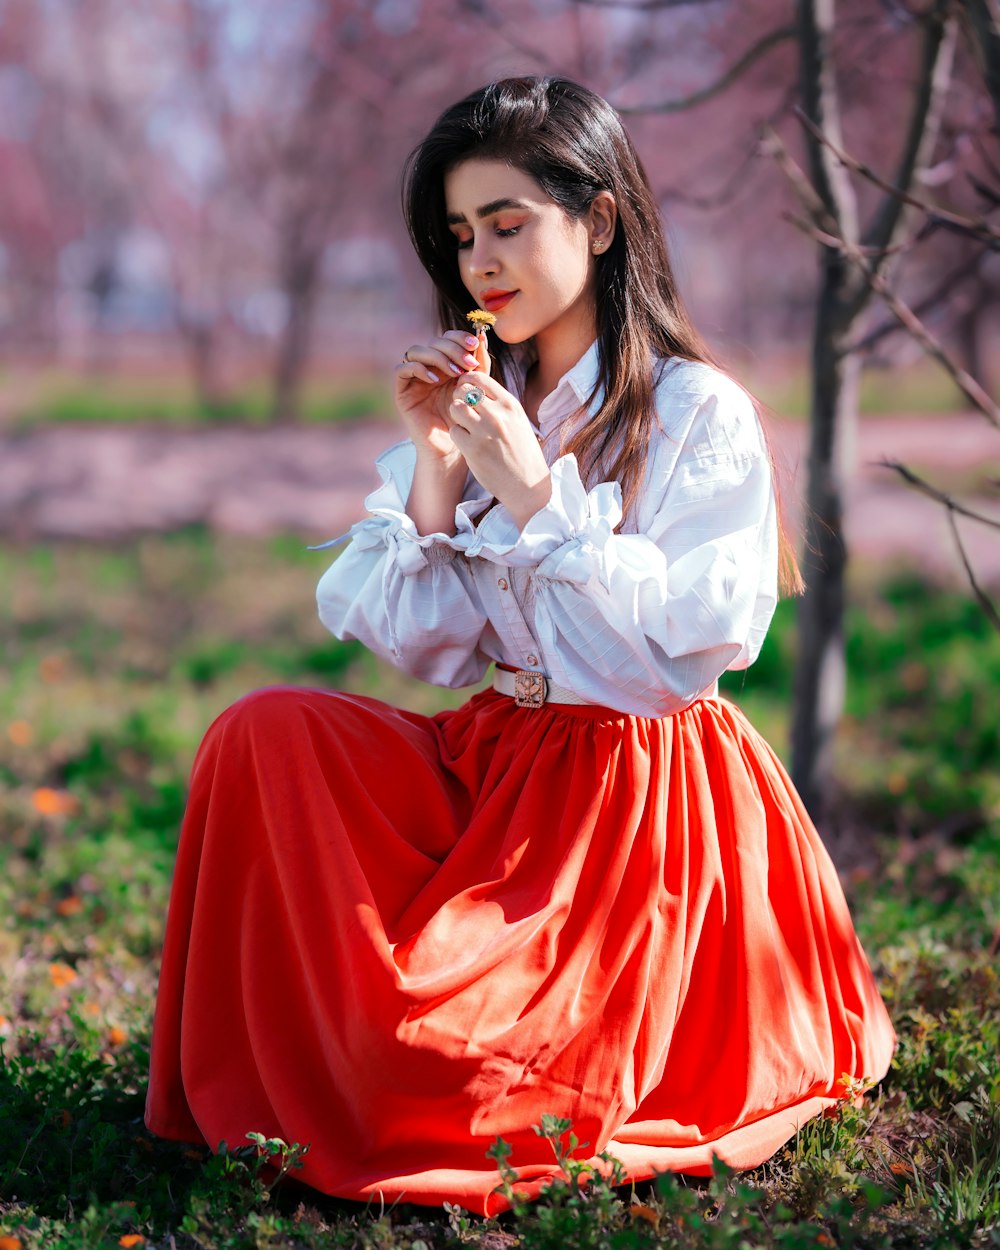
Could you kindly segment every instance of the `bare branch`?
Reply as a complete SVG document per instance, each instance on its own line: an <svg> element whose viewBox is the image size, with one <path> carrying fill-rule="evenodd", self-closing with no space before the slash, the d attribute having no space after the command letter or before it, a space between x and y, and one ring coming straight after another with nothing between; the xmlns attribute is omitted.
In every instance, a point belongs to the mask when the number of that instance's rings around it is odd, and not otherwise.
<svg viewBox="0 0 1000 1250"><path fill-rule="evenodd" d="M624 114L669 113L682 111L696 106L724 91L758 60L774 47L796 36L795 25L787 25L773 30L756 41L734 64L712 83L685 96L658 103L623 107L616 106L618 112ZM594 0L577 0L578 3L588 3Z"/></svg>
<svg viewBox="0 0 1000 1250"><path fill-rule="evenodd" d="M950 273L931 291L916 304L912 306L912 310L918 317L939 305L944 300L963 282L978 270L984 255L984 251L976 251L961 266ZM885 337L904 328L897 319L885 321L845 348L846 352L864 352L869 350Z"/></svg>
<svg viewBox="0 0 1000 1250"><path fill-rule="evenodd" d="M976 597L995 630L1000 631L1000 617L995 606L977 580L958 529L953 508L948 510L949 525L957 548L963 563L968 581Z"/></svg>
<svg viewBox="0 0 1000 1250"><path fill-rule="evenodd" d="M880 462L882 466L897 472L909 485L945 507L951 533L963 565L968 582L983 610L993 627L1000 633L1000 613L977 579L957 525L956 514L961 515L1000 530L1000 521L985 516L970 509L945 492L939 490L901 462L885 459Z"/></svg>
<svg viewBox="0 0 1000 1250"><path fill-rule="evenodd" d="M910 485L925 495L944 506L950 511L1000 531L1000 520L975 511L925 480L902 462L886 458L876 462L882 467L890 469L897 473Z"/></svg>
<svg viewBox="0 0 1000 1250"><path fill-rule="evenodd" d="M777 131L770 127L766 127L761 149L765 154L773 156L811 220L818 229L828 232L832 236L839 238L837 223L823 199L790 153ZM802 229L802 223L795 221L798 226Z"/></svg>
<svg viewBox="0 0 1000 1250"><path fill-rule="evenodd" d="M799 109L794 109L803 125L818 142L828 148L844 166L872 183L902 203L918 209L927 216L929 221L939 226L949 228L985 243L995 250L1000 246L1000 230L992 225L985 217L970 218L933 206L912 193L883 179L864 163L851 156L813 124ZM888 252L888 248L880 248L877 243L867 242L864 250L873 253L880 250Z"/></svg>
<svg viewBox="0 0 1000 1250"><path fill-rule="evenodd" d="M789 216L793 224L826 246L840 251L860 269L871 289L878 294L892 313L930 356L938 361L970 402L995 426L1000 430L1000 409L977 381L951 359L948 353L909 307L893 293L883 277L877 273L856 246L829 232L796 218ZM802 171L797 170L799 177L804 178Z"/></svg>
<svg viewBox="0 0 1000 1250"><path fill-rule="evenodd" d="M924 167L931 158L938 136L942 111L951 71L958 28L957 19L951 15L948 0L939 0L924 20L924 35L916 95L908 129L894 180L895 186L906 189L912 185L916 171ZM877 248L889 248L902 227L903 201L891 194L882 204L874 220L864 235L864 243Z"/></svg>

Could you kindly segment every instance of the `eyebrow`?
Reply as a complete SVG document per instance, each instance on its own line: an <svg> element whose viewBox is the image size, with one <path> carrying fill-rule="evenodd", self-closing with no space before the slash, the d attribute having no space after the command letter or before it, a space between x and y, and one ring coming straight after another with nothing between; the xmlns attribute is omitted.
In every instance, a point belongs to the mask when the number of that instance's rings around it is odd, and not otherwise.
<svg viewBox="0 0 1000 1250"><path fill-rule="evenodd" d="M505 209L527 209L528 205L518 200L504 197L489 202L477 208L474 213L478 218L483 219ZM447 221L449 225L466 223L466 218L461 213L447 213Z"/></svg>

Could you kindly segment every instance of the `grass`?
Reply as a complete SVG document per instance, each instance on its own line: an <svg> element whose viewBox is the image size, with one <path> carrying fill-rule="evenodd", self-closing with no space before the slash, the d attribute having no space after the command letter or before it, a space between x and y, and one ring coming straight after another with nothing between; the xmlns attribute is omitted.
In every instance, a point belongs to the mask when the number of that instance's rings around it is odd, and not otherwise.
<svg viewBox="0 0 1000 1250"><path fill-rule="evenodd" d="M175 426L206 426L229 423L260 425L267 424L271 395L265 378L233 388L215 403L200 402L187 376L178 371L151 376L125 371L94 375L49 369L22 378L12 426L19 431L47 424L101 424L150 423ZM865 368L860 382L859 405L861 415L902 416L946 414L966 409L969 405L946 374L932 361L920 360L903 368ZM389 381L368 376L330 378L318 375L307 379L303 388L301 421L321 423L385 417L393 412ZM749 360L737 368L753 392L780 417L804 419L808 414L808 373L796 364Z"/></svg>
<svg viewBox="0 0 1000 1250"><path fill-rule="evenodd" d="M92 377L51 371L36 376L13 421L13 428L21 431L48 424L148 424L178 426L207 426L225 424L261 426L269 422L271 394L264 382L240 386L214 402L200 401L183 375L174 374L152 378L116 372L96 380ZM304 423L327 423L384 417L393 412L389 383L367 377L330 379L317 377L308 380L303 388L300 419Z"/></svg>
<svg viewBox="0 0 1000 1250"><path fill-rule="evenodd" d="M0 626L7 680L0 690L0 1175L0 1250L144 1245L181 1250L247 1247L500 1248L637 1247L981 1247L1000 1246L1000 980L991 943L1000 920L999 639L966 600L902 575L883 587L858 581L849 624L850 708L837 749L853 817L868 842L846 883L855 917L901 1042L889 1078L875 1092L845 1089L843 1101L752 1173L734 1177L721 1163L705 1182L667 1176L631 1191L580 1171L571 1151L571 1126L552 1120L538 1126L563 1164L565 1179L540 1200L496 1221L400 1204L387 1212L322 1197L294 1183L297 1143L234 1141L220 1156L154 1139L141 1124L149 1028L168 886L190 760L210 719L249 688L277 682L330 685L371 693L424 712L466 697L412 683L324 633L311 610L312 587L326 557L306 552L300 539L222 539L194 530L103 549L72 544L0 552ZM726 680L727 689L780 749L785 735L795 605L784 604L759 664ZM275 1185L274 1163L291 1173Z"/></svg>

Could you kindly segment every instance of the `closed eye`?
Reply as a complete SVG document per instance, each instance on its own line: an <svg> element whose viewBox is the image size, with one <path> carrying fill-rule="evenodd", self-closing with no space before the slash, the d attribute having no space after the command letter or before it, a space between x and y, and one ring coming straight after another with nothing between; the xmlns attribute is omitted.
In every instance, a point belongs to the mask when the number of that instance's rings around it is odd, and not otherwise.
<svg viewBox="0 0 1000 1250"><path fill-rule="evenodd" d="M511 237L517 234L521 230L521 225L505 228L495 227L495 233L497 237ZM473 241L471 237L467 239L457 239L456 245L458 250L462 250L471 246Z"/></svg>

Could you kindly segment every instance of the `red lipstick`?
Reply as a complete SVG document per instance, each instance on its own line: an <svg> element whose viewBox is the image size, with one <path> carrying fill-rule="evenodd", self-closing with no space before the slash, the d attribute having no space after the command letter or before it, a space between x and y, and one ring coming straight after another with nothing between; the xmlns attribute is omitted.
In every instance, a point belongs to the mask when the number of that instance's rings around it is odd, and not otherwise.
<svg viewBox="0 0 1000 1250"><path fill-rule="evenodd" d="M518 292L495 289L490 289L482 294L481 302L488 312L497 313L508 304Z"/></svg>

